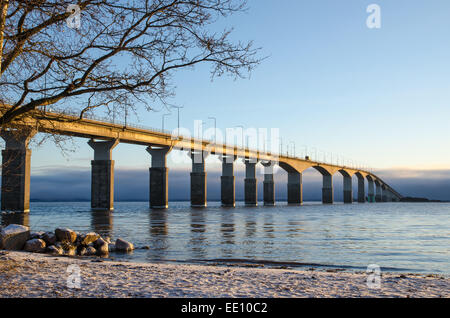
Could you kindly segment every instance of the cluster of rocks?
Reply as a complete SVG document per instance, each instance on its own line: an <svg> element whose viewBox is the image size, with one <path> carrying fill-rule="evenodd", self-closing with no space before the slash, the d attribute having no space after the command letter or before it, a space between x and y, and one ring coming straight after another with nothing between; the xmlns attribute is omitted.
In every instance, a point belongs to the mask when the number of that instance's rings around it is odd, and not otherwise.
<svg viewBox="0 0 450 318"><path fill-rule="evenodd" d="M79 233L67 228L58 228L53 232L40 232L30 233L30 229L22 225L12 224L0 229L0 249L9 250L22 250L30 252L43 253L48 253L53 255L84 256L94 256L92 255L104 256L108 255L111 251L128 252L134 250L133 244L124 240L119 237L113 244L109 237L102 238L99 234L93 232L87 233Z"/></svg>

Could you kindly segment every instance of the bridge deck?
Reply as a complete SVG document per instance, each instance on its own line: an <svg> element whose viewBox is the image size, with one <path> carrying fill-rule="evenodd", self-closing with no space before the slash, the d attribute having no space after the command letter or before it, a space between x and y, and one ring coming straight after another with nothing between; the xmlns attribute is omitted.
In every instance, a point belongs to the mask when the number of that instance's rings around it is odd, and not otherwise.
<svg viewBox="0 0 450 318"><path fill-rule="evenodd" d="M85 118L81 119L75 116L62 113L50 112L45 112L37 110L25 117L17 124L29 127L37 127L38 132L42 132L56 134L86 138L106 140L111 140L116 139L120 142L148 146L172 147L177 149L188 150L207 151L213 154L222 155L232 155L243 158L254 158L265 161L273 161L280 165L283 169L289 172L302 172L307 169L312 167L316 169L321 173L325 175L333 175L337 172L351 176L357 174L365 178L369 176L374 180L378 181L398 197L403 197L393 189L385 182L372 173L355 167L343 166L323 162L308 160L304 158L293 157L276 154L266 153L256 150L223 144L215 144L211 141L192 138L188 136L178 136L165 132L152 129L136 127L92 119Z"/></svg>

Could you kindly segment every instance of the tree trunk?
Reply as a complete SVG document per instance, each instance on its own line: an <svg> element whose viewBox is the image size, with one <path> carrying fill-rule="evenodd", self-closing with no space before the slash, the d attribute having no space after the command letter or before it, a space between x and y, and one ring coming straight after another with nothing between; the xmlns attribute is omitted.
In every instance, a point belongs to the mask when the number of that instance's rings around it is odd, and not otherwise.
<svg viewBox="0 0 450 318"><path fill-rule="evenodd" d="M0 0L0 69L1 71L3 57L3 49L4 35L4 31L6 18L9 2L9 0ZM0 73L0 78L1 76L1 72Z"/></svg>

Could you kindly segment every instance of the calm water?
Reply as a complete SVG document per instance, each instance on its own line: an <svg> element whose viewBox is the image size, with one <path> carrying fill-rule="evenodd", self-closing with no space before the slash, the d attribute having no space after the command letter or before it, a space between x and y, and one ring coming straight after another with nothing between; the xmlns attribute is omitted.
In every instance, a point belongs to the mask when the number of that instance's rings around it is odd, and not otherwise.
<svg viewBox="0 0 450 318"><path fill-rule="evenodd" d="M32 231L52 231L57 227L69 227L80 232L93 231L115 238L121 237L132 242L138 247L148 245L150 250L137 250L131 255L115 254L111 257L143 262L150 261L183 261L188 262L209 261L214 262L226 260L233 262L237 260L281 262L291 266L301 265L311 267L320 265L345 267L351 269L364 269L370 264L377 264L386 270L395 271L427 272L450 274L450 203L390 203L345 205L339 204L328 206L312 203L299 207L292 207L281 204L275 207L246 208L241 205L234 209L221 208L219 203L212 202L207 209L191 209L188 202L172 202L168 211L150 211L146 202L119 202L115 204L115 211L111 213L91 212L88 202L70 203L32 203L31 210L28 216L2 214L2 224L19 223L31 226Z"/></svg>

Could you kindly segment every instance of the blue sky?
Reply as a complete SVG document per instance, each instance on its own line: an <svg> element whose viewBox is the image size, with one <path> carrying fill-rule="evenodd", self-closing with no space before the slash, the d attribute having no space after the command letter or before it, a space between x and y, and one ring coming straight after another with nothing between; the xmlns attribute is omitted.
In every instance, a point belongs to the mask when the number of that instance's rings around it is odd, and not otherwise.
<svg viewBox="0 0 450 318"><path fill-rule="evenodd" d="M261 56L269 56L251 75L250 79L240 80L224 77L211 81L207 65L179 72L172 77L176 88L176 96L171 102L185 107L181 112L181 125L193 130L193 121L199 119L207 121L209 116L217 116L217 127L223 129L240 125L250 127L279 128L285 142L295 141L298 150L304 145L343 155L368 164L373 168L388 171L393 169L412 170L446 170L450 168L450 108L448 104L450 99L450 41L448 35L450 28L450 2L445 0L416 1L308 0L250 0L248 13L239 14L219 23L216 27L235 27L233 38L237 40L253 40L256 47L262 47ZM50 142L34 149L32 165L36 173L45 174L46 167L89 168L93 153L84 140L75 140L76 151L66 157ZM149 167L150 157L143 147L120 144L114 151L116 167L124 169ZM367 6L373 2L381 6L381 29L370 29L366 27ZM139 117L128 120L143 125L160 128L162 112L140 112ZM166 128L177 128L176 112L166 119Z"/></svg>

